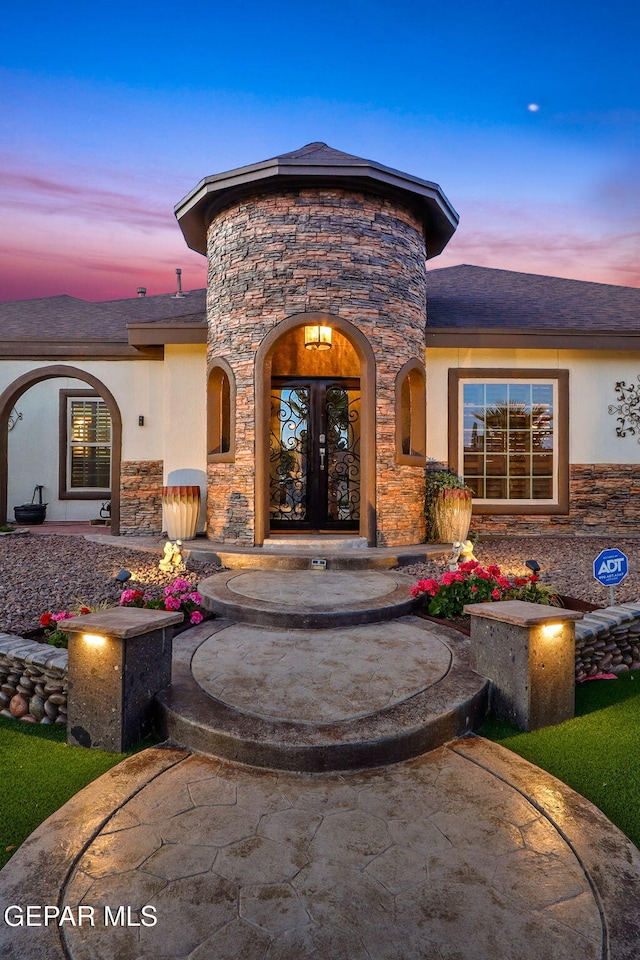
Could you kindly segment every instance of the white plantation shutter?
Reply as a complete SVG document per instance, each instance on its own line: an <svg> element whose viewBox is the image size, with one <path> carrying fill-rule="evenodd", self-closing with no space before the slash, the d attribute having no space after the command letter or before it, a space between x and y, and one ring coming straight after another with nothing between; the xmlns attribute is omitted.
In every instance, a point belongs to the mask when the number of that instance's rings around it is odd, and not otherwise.
<svg viewBox="0 0 640 960"><path fill-rule="evenodd" d="M106 404L101 399L87 398L68 398L68 434L67 483L69 490L108 490L110 486L111 454L111 418Z"/></svg>

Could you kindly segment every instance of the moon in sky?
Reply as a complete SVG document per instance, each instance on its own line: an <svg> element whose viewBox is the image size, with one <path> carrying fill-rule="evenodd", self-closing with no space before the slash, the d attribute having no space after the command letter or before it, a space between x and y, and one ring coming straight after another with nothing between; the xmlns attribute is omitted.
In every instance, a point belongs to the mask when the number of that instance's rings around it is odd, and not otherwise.
<svg viewBox="0 0 640 960"><path fill-rule="evenodd" d="M541 109L540 108L539 104L535 103L530 103L526 106L528 111L533 113L537 112Z"/></svg>

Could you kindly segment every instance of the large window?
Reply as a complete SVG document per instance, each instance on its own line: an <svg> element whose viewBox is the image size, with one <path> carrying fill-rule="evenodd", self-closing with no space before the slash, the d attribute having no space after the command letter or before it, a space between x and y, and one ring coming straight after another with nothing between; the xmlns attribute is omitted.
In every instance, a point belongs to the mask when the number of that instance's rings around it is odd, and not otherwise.
<svg viewBox="0 0 640 960"><path fill-rule="evenodd" d="M454 381L451 385L455 391L456 455L457 468L473 492L476 507L488 507L484 512L564 512L568 494L567 478L568 470L566 440L568 413L567 409L568 375L565 371L458 371L452 371Z"/></svg>
<svg viewBox="0 0 640 960"><path fill-rule="evenodd" d="M106 403L91 392L77 391L61 391L61 485L60 496L64 498L97 498L110 495L112 429L111 419Z"/></svg>

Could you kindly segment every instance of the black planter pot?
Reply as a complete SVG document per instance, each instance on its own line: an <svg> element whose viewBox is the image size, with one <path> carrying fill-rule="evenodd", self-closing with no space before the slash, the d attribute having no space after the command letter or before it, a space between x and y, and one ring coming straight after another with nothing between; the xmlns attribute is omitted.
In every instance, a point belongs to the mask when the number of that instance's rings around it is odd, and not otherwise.
<svg viewBox="0 0 640 960"><path fill-rule="evenodd" d="M43 524L45 520L47 504L24 504L14 507L15 520L18 524L31 525Z"/></svg>

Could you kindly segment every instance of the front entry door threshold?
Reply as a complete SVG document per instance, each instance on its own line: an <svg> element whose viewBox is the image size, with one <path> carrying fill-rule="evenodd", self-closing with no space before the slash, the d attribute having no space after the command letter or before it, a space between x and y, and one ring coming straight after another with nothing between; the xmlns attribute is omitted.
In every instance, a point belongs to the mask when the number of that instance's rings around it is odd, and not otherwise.
<svg viewBox="0 0 640 960"><path fill-rule="evenodd" d="M292 550L325 552L346 551L357 549L365 549L369 546L365 537L344 535L334 533L320 534L294 534L283 536L271 536L263 541L263 550L268 551Z"/></svg>

